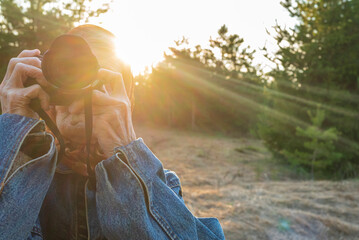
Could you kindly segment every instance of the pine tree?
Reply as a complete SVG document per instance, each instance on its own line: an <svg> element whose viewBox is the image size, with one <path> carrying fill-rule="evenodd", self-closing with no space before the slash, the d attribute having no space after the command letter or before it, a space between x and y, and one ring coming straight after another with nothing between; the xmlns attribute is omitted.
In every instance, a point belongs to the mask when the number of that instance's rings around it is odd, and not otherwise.
<svg viewBox="0 0 359 240"><path fill-rule="evenodd" d="M297 148L294 152L283 150L283 154L288 158L291 164L298 166L302 166L309 167L311 174L313 180L315 175L315 169L321 172L341 159L343 155L339 152L336 151L334 143L338 140L339 132L334 126L330 128L325 130L321 129L325 118L325 111L318 108L315 113L308 111L308 115L311 119L312 125L305 128L297 127L296 130L296 136L302 140L302 145Z"/></svg>
<svg viewBox="0 0 359 240"><path fill-rule="evenodd" d="M341 135L334 145L333 153L340 152L343 156L342 161L333 161L330 167L326 167L327 175L338 178L357 177L359 168L359 123L358 119L359 111L359 87L358 83L359 75L359 1L355 0L286 0L281 3L291 15L298 20L297 26L290 29L278 25L274 27L276 34L275 39L280 49L273 56L267 55L277 66L270 74L275 80L269 87L273 94L268 94L268 105L276 112L282 113L286 118L268 112L261 115L258 133L265 142L269 149L273 151L278 159L284 157L287 162L292 160L284 156L282 152L294 153L302 143L302 139L297 136L297 126L303 129L312 124L307 114L308 110L314 112L319 102L327 117L322 124L323 129L329 129L333 127L340 131Z"/></svg>

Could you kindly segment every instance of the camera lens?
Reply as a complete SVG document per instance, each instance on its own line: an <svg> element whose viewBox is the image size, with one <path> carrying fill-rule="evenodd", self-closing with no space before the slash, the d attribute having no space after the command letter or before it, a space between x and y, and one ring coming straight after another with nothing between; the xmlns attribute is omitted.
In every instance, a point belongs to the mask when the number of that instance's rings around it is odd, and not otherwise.
<svg viewBox="0 0 359 240"><path fill-rule="evenodd" d="M43 73L47 81L59 89L70 90L74 90L81 89L91 84L95 80L99 66L97 60L86 41L81 37L76 35L64 34L55 39L48 51L43 55L42 66Z"/></svg>

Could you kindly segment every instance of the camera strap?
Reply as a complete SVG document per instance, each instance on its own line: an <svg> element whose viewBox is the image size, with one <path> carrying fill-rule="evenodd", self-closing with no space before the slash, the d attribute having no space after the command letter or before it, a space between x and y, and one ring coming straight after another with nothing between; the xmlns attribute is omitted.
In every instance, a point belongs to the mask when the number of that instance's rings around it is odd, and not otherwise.
<svg viewBox="0 0 359 240"><path fill-rule="evenodd" d="M32 99L30 103L30 108L38 114L45 122L48 128L50 129L57 139L60 145L60 149L57 158L58 156L58 159L57 164L58 164L64 155L65 149L65 143L63 138L57 126L54 122L48 115L41 107L40 100L38 99Z"/></svg>
<svg viewBox="0 0 359 240"><path fill-rule="evenodd" d="M89 187L96 188L96 184L95 173L93 169L91 168L90 159L90 154L91 142L93 125L92 106L92 91L89 91L84 97L84 104L85 120L85 124L86 144L87 157L86 161L87 167L87 171L89 178L89 183L90 181Z"/></svg>
<svg viewBox="0 0 359 240"><path fill-rule="evenodd" d="M87 158L86 160L88 177L90 182L89 187L96 188L95 171L91 168L90 161L90 153L92 133L93 124L92 111L92 91L89 91L84 97L85 124L86 148ZM58 159L57 163L58 165L64 155L65 151L65 142L56 124L49 116L41 107L40 100L38 99L33 99L30 103L31 109L35 111L45 122L47 126L52 132L58 140L60 147L58 155Z"/></svg>

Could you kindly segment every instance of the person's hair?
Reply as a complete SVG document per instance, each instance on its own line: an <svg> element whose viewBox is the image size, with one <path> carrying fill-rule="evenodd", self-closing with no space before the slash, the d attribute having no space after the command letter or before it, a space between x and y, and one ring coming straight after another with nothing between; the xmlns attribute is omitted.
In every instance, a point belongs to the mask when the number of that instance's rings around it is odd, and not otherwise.
<svg viewBox="0 0 359 240"><path fill-rule="evenodd" d="M114 34L107 30L101 27L95 25L89 24L85 24L74 28L67 33L80 36L86 40L97 59L101 68L103 68L117 72L119 72L122 74L127 94L131 102L132 108L134 104L134 85L133 76L129 65L127 65L120 60L116 55L115 50L115 44L116 38Z"/></svg>

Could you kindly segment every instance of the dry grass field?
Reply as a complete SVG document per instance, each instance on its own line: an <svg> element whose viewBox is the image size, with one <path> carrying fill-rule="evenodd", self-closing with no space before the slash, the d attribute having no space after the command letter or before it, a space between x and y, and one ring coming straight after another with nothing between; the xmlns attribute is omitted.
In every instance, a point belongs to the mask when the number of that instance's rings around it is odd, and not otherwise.
<svg viewBox="0 0 359 240"><path fill-rule="evenodd" d="M323 181L309 181L291 180L290 175L286 170L271 162L271 156L260 141L251 139L242 139L208 135L188 132L145 127L136 127L137 136L143 138L145 142L163 163L165 168L175 171L180 178L183 186L183 194L187 206L196 216L201 217L215 216L219 219L225 231L226 239L271 239L275 240L308 239L359 239L359 180L337 182Z"/></svg>

